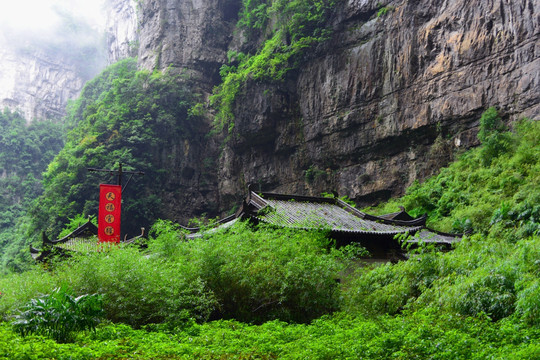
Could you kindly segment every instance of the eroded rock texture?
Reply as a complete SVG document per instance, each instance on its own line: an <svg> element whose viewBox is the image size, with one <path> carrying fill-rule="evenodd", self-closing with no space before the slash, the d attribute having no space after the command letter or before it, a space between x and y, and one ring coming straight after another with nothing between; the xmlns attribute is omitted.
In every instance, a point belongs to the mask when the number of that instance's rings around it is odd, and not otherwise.
<svg viewBox="0 0 540 360"><path fill-rule="evenodd" d="M107 43L108 51L108 62L111 64L125 58L137 56L138 48L138 30L137 7L135 0L108 0L105 2L106 10L106 17L107 21L106 26Z"/></svg>
<svg viewBox="0 0 540 360"><path fill-rule="evenodd" d="M165 69L170 67L176 69L190 79L204 93L208 93L216 83L220 81L219 69L227 59L227 50L234 31L240 4L240 0L148 0L142 5L140 13L140 39L139 62L143 68L152 69Z"/></svg>
<svg viewBox="0 0 540 360"><path fill-rule="evenodd" d="M334 190L363 204L368 204L403 192L404 188L415 180L422 180L447 164L457 147L475 146L479 116L488 106L496 106L509 121L525 116L535 118L539 117L540 79L539 3L535 1L509 1L460 0L456 1L398 1L389 3L386 15L377 18L378 1L349 1L333 19L334 37L286 83L268 92L268 87L260 84L250 84L241 99L237 101L236 137L223 154L220 181L222 195L240 193L245 183L260 183L263 190L317 195L324 191Z"/></svg>
<svg viewBox="0 0 540 360"><path fill-rule="evenodd" d="M42 51L34 51L22 54L11 47L0 47L0 106L19 111L28 121L46 118L60 120L65 114L65 108L68 100L76 97L83 86L84 82L74 65L67 64L62 57L52 55Z"/></svg>
<svg viewBox="0 0 540 360"><path fill-rule="evenodd" d="M535 0L484 0L392 1L385 4L388 13L377 17L381 4L375 0L348 0L341 3L327 25L334 30L332 39L314 50L300 69L290 72L285 82L278 84L249 82L235 102L235 126L232 139L221 149L208 150L208 144L190 146L204 148L207 161L215 161L216 188L205 188L222 211L228 209L244 195L248 183L258 184L262 190L317 195L324 191L336 191L362 204L371 203L402 193L407 185L430 176L449 162L457 149L475 146L479 116L487 108L494 105L508 121L523 117L539 118L540 70L540 4ZM226 62L227 50L251 46L241 42L241 36L233 30L241 0L150 0L143 3L141 14L139 61L142 67L163 69L171 66L184 72L204 98L219 81L219 67ZM200 157L190 167L200 174L203 161ZM177 212L179 217L189 217L189 209Z"/></svg>

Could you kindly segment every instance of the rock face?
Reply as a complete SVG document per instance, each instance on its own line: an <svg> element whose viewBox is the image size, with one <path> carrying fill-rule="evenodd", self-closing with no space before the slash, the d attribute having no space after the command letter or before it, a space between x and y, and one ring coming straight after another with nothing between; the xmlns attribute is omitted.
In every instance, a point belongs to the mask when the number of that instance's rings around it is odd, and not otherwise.
<svg viewBox="0 0 540 360"><path fill-rule="evenodd" d="M69 64L60 56L55 56L38 50L22 54L10 47L0 47L0 106L19 111L29 121L46 118L60 120L64 115L67 101L77 96L84 83L75 66Z"/></svg>
<svg viewBox="0 0 540 360"><path fill-rule="evenodd" d="M105 3L107 16L106 29L108 52L108 62L111 64L123 59L137 55L138 47L138 33L137 6L134 0L109 0Z"/></svg>
<svg viewBox="0 0 540 360"><path fill-rule="evenodd" d="M221 194L234 195L242 192L243 183L260 183L263 190L317 195L324 191L334 190L364 205L402 193L405 187L414 181L426 178L448 163L455 148L475 146L479 116L488 106L496 106L509 121L523 116L538 118L540 114L540 45L539 4L535 1L489 1L485 0L425 1L395 1L386 5L389 12L377 18L378 1L350 1L339 9L333 21L334 37L286 83L271 90L258 84L249 85L244 93L249 95L237 100L234 141L225 149L220 176Z"/></svg>
<svg viewBox="0 0 540 360"><path fill-rule="evenodd" d="M139 63L141 67L148 69L163 69L171 67L186 75L202 93L207 93L220 81L219 69L227 59L227 51L234 31L241 0L148 0L143 3L140 12L140 34Z"/></svg>
<svg viewBox="0 0 540 360"><path fill-rule="evenodd" d="M93 77L106 66L108 56L109 64L125 57L136 55L137 45L136 33L137 29L136 6L134 0L106 0L107 20L106 36L107 44L103 41L104 30L95 28L84 16L76 17L72 14L62 16L59 24L50 29L26 31L2 26L0 33L0 106L20 111L29 122L35 119L50 119L61 120L64 115L68 100L76 98L86 81Z"/></svg>
<svg viewBox="0 0 540 360"><path fill-rule="evenodd" d="M378 15L381 6L377 0L343 0L328 24L334 31L331 40L318 47L298 70L290 72L285 82L278 84L248 83L236 101L234 134L219 154L216 168L218 181L217 188L209 192L222 211L228 209L245 194L247 183L259 184L261 190L316 195L331 189L362 204L368 204L402 193L406 186L431 175L450 161L455 150L476 145L478 118L487 107L495 105L506 120L524 117L538 118L540 113L540 6L536 0L486 0L390 1L385 6L387 13ZM219 83L219 67L226 62L226 52L240 42L234 31L241 0L148 0L141 5L139 63L147 69L172 67L185 71L203 95L208 95L212 87Z"/></svg>

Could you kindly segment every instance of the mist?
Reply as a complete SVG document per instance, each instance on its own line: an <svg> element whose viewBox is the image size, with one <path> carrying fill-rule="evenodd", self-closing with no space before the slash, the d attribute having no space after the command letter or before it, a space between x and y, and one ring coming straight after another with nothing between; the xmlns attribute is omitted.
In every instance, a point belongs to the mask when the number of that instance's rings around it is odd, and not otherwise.
<svg viewBox="0 0 540 360"><path fill-rule="evenodd" d="M103 29L105 25L104 4L104 0L14 0L0 3L0 30L14 33L32 35L39 35L54 32L55 28L61 25L62 21L66 14L97 29Z"/></svg>
<svg viewBox="0 0 540 360"><path fill-rule="evenodd" d="M3 1L0 5L0 46L22 56L31 53L46 57L59 57L77 67L84 78L88 78L96 74L106 63L105 49L106 45L104 32L105 24L104 0L16 0L12 1Z"/></svg>

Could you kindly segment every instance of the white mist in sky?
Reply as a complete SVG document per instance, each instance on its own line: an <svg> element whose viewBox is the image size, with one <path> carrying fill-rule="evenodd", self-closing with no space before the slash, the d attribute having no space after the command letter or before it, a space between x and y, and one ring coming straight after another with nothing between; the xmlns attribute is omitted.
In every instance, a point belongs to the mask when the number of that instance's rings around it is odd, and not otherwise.
<svg viewBox="0 0 540 360"><path fill-rule="evenodd" d="M58 25L61 20L59 13L67 13L76 18L84 19L84 21L96 28L102 29L105 24L105 17L103 13L103 6L104 0L0 0L0 31L8 31L18 33L30 33L44 31L46 32Z"/></svg>
<svg viewBox="0 0 540 360"><path fill-rule="evenodd" d="M41 112L62 112L57 103L65 100L66 96L74 97L80 86L80 78L89 79L99 72L107 63L105 35L106 14L105 7L106 0L0 0L0 109L7 107L20 110L28 121L40 116Z"/></svg>

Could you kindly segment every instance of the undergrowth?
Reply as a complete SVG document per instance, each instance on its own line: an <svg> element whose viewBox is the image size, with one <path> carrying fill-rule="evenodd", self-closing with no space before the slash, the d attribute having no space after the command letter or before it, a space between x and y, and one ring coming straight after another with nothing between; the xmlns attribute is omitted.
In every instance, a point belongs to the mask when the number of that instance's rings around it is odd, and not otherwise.
<svg viewBox="0 0 540 360"><path fill-rule="evenodd" d="M0 358L154 358L158 359L231 358L257 359L292 358L332 359L339 358L394 359L540 359L540 242L538 219L540 126L538 122L526 120L513 124L513 133L493 125L493 113L487 113L482 126L494 140L464 154L453 164L423 184L416 184L405 197L378 208L380 212L393 211L396 204L404 204L415 214L427 212L447 229L457 228L456 220L468 220L474 233L468 235L449 252L429 246L421 246L409 254L411 259L394 264L364 265L350 275L341 272L352 260L329 249L325 234L250 227L242 223L221 232L208 231L200 238L188 239L169 222L156 223L147 253L128 248L79 258L58 264L49 272L40 270L0 277L0 312L5 320L0 325ZM51 292L59 284L69 284L77 294L99 293L103 295L103 305L109 322L98 326L95 332L81 331L74 334L73 343L63 344L35 335L23 337L15 333L9 322L16 310L32 299Z"/></svg>
<svg viewBox="0 0 540 360"><path fill-rule="evenodd" d="M396 211L398 205L403 205L409 213L416 216L427 213L429 223L443 231L463 232L472 231L485 233L494 225L498 224L502 229L513 228L518 232L518 237L531 235L539 230L540 208L540 165L538 161L540 157L540 122L524 120L513 124L514 132L506 132L500 123L497 131L492 124L483 125L479 137L483 144L481 147L469 151L460 156L459 160L441 170L439 174L421 184L417 182L410 187L403 198L392 200L375 208L368 209L367 212L386 213ZM487 112L487 116L498 118L494 109Z"/></svg>

